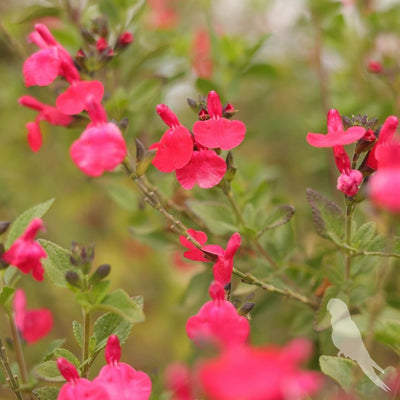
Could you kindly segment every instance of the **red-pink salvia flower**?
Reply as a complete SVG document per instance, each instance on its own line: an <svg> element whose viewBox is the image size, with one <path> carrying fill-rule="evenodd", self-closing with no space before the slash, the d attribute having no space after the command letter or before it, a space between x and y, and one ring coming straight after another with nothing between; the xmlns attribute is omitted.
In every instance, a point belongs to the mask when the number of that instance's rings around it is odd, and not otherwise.
<svg viewBox="0 0 400 400"><path fill-rule="evenodd" d="M63 76L67 81L72 82L80 79L78 70L76 68L71 57L64 47L59 44L45 25L41 24L35 24L35 30L29 36L29 40L37 45L41 49L29 57L24 63L23 68L23 72L25 79L25 86L31 86L33 85L46 86L50 84L59 76Z"/></svg>
<svg viewBox="0 0 400 400"><path fill-rule="evenodd" d="M351 169L351 163L349 158L342 145L336 145L338 146L333 146L333 150L335 158L335 162L338 168L341 173L337 181L337 189L341 191L348 196L354 196L358 191L363 178L361 171Z"/></svg>
<svg viewBox="0 0 400 400"><path fill-rule="evenodd" d="M200 366L198 372L200 383L206 395L215 400L299 400L312 395L318 390L321 384L321 379L318 373L310 371L301 371L298 364L308 358L312 347L308 341L299 339L290 343L285 347L281 349L271 346L255 348L245 344L234 346L226 347L222 353L215 359L203 362Z"/></svg>
<svg viewBox="0 0 400 400"><path fill-rule="evenodd" d="M174 28L176 26L178 18L178 14L171 4L171 0L147 0L151 11L150 18L150 22L153 27L157 29L161 29L166 30Z"/></svg>
<svg viewBox="0 0 400 400"><path fill-rule="evenodd" d="M342 120L339 112L335 109L328 110L327 121L328 132L326 135L317 133L307 133L307 140L310 145L314 147L331 147L339 145L344 145L352 143L362 138L365 133L365 129L361 127L351 127L344 131Z"/></svg>
<svg viewBox="0 0 400 400"><path fill-rule="evenodd" d="M196 141L207 148L220 148L223 150L229 150L239 145L243 140L245 136L246 130L244 123L238 120L229 120L222 117L222 105L219 96L214 90L208 93L207 104L207 109L210 119L203 121L196 121L193 127L193 131Z"/></svg>
<svg viewBox="0 0 400 400"><path fill-rule="evenodd" d="M203 28L198 28L195 32L192 43L192 65L195 72L198 77L205 79L211 79L213 72L213 63L211 55L211 42L209 34L207 30Z"/></svg>
<svg viewBox="0 0 400 400"><path fill-rule="evenodd" d="M378 169L378 163L376 155L376 152L378 152L380 147L383 147L392 140L398 126L398 118L394 116L389 116L385 121L382 126L380 130L378 139L369 153L366 163L367 166L375 170Z"/></svg>
<svg viewBox="0 0 400 400"><path fill-rule="evenodd" d="M400 213L400 142L397 138L392 140L381 145L376 152L377 163L378 171L369 179L368 188L369 196L372 202L379 207L387 210L393 213Z"/></svg>
<svg viewBox="0 0 400 400"><path fill-rule="evenodd" d="M209 292L212 300L204 304L196 315L189 318L186 324L186 330L187 334L196 344L200 345L204 343L215 343L222 347L235 345L244 343L247 339L250 331L250 327L247 318L238 314L233 304L224 299L224 287L220 282L214 281L210 286Z"/></svg>
<svg viewBox="0 0 400 400"><path fill-rule="evenodd" d="M70 149L70 155L75 164L86 174L90 176L95 177L102 175L106 171L111 171L123 161L126 156L127 151L125 141L118 127L113 123L108 123L106 114L104 109L100 103L91 103L88 107L88 112L92 122L81 135L80 138L73 143Z"/></svg>
<svg viewBox="0 0 400 400"><path fill-rule="evenodd" d="M197 183L200 188L207 189L215 186L220 183L224 176L227 168L225 160L216 154L215 151L202 148L202 146L197 145L193 152L190 160L185 166L176 170L176 176L177 180L185 190L191 190L195 185Z"/></svg>
<svg viewBox="0 0 400 400"><path fill-rule="evenodd" d="M149 149L157 149L156 155L152 162L155 167L161 171L167 173L183 167L190 161L193 151L193 139L188 129L181 125L176 115L165 104L159 104L156 108L157 112L170 129L166 131L159 142L151 145Z"/></svg>
<svg viewBox="0 0 400 400"><path fill-rule="evenodd" d="M26 297L24 291L21 289L17 289L14 295L13 306L15 323L23 338L30 344L40 340L50 332L53 326L53 319L51 311L44 308L40 309L28 310L26 308Z"/></svg>
<svg viewBox="0 0 400 400"><path fill-rule="evenodd" d="M368 62L368 72L375 73L375 74L379 74L383 71L383 67L381 63L378 61L372 60Z"/></svg>
<svg viewBox="0 0 400 400"><path fill-rule="evenodd" d="M68 382L63 385L58 395L57 400L114 400L114 398L110 398L106 390L103 386L80 377L78 372L75 366L64 358L61 357L57 359L57 366L60 372Z"/></svg>
<svg viewBox="0 0 400 400"><path fill-rule="evenodd" d="M191 260L198 261L207 262L208 260L204 257L204 253L188 240L185 236L181 235L179 238L181 244L189 250L184 253L184 257ZM206 233L192 229L188 229L187 231L190 236L198 242L202 246L206 243L207 239Z"/></svg>
<svg viewBox="0 0 400 400"><path fill-rule="evenodd" d="M224 286L231 281L231 277L233 269L233 259L236 252L240 246L241 242L241 238L239 233L234 233L229 240L227 246L226 251L221 247L217 245L207 245L203 247L203 250L218 256L217 262L214 264L213 269L214 279L219 282Z"/></svg>
<svg viewBox="0 0 400 400"><path fill-rule="evenodd" d="M147 374L141 371L137 371L128 364L120 362L121 350L119 340L116 335L111 335L108 339L105 351L105 357L108 365L103 367L93 382L103 387L107 392L110 399L127 400L135 399L136 400L146 400L150 397L151 389L151 381Z"/></svg>
<svg viewBox="0 0 400 400"><path fill-rule="evenodd" d="M195 400L193 393L191 372L187 366L181 363L176 363L169 365L165 373L165 381L167 389L172 393L171 400Z"/></svg>
<svg viewBox="0 0 400 400"><path fill-rule="evenodd" d="M30 223L23 234L18 238L15 241L10 247L2 256L3 260L16 267L25 274L32 272L32 275L35 280L39 281L43 280L44 270L40 260L48 256L42 246L34 240L38 231L44 229L43 221L38 218L34 218Z"/></svg>
<svg viewBox="0 0 400 400"><path fill-rule="evenodd" d="M42 120L47 120L50 124L55 125L67 126L71 123L73 119L68 115L61 113L58 109L54 107L40 102L31 96L23 96L18 99L19 104L32 109L38 111L38 115L34 122L30 122L26 124L28 131L28 142L31 149L35 152L39 150L42 144L42 136L39 123Z"/></svg>
<svg viewBox="0 0 400 400"><path fill-rule="evenodd" d="M126 31L119 35L119 36L116 43L116 47L123 48L127 46L133 42L134 38L133 34L130 32Z"/></svg>

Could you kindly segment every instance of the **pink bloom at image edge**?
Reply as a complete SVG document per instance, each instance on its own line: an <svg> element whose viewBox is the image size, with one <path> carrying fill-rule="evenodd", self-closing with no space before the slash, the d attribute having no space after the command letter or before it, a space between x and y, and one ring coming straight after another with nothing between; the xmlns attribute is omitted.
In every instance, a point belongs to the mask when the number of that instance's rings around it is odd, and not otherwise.
<svg viewBox="0 0 400 400"><path fill-rule="evenodd" d="M280 349L272 346L257 348L244 344L236 346L227 347L217 358L202 362L198 369L198 377L204 392L214 400L269 400L300 399L315 394L321 385L321 378L318 372L300 370L298 364L309 357L311 350L311 345L307 340L297 339Z"/></svg>
<svg viewBox="0 0 400 400"><path fill-rule="evenodd" d="M105 351L105 357L108 365L103 367L93 382L103 387L107 392L110 398L111 399L128 400L132 399L139 400L146 400L150 397L152 384L148 375L141 371L138 371L126 363L120 362L121 350L119 340L116 335L111 335L108 339Z"/></svg>
<svg viewBox="0 0 400 400"><path fill-rule="evenodd" d="M222 105L219 96L214 90L208 93L207 102L207 109L210 119L203 121L195 121L193 128L193 133L197 142L208 148L220 148L223 150L229 150L239 145L244 139L246 132L246 128L244 123L238 120L229 120L222 117Z"/></svg>
<svg viewBox="0 0 400 400"><path fill-rule="evenodd" d="M38 231L44 229L43 221L38 218L34 218L30 223L23 234L18 238L15 241L6 252L2 256L3 260L16 267L25 274L32 272L32 275L35 280L39 281L43 280L44 270L40 260L48 256L42 246L34 240L35 237Z"/></svg>
<svg viewBox="0 0 400 400"><path fill-rule="evenodd" d="M174 363L170 364L165 372L165 383L168 390L172 392L171 400L193 400L196 398L193 396L192 381L191 372L187 366L181 363Z"/></svg>
<svg viewBox="0 0 400 400"><path fill-rule="evenodd" d="M15 323L23 338L30 344L37 342L48 334L51 330L53 326L53 319L51 311L44 308L40 309L28 310L26 308L26 297L24 291L21 289L17 289L14 295L13 306Z"/></svg>

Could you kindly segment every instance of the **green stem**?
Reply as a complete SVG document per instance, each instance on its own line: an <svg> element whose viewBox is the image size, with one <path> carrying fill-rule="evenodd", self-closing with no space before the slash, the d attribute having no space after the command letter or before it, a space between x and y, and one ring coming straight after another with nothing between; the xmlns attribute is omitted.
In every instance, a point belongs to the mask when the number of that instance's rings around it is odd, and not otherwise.
<svg viewBox="0 0 400 400"><path fill-rule="evenodd" d="M25 384L28 382L28 373L25 360L21 342L19 333L16 326L14 319L10 314L9 317L12 335L17 361L19 367L21 378L22 383Z"/></svg>
<svg viewBox="0 0 400 400"><path fill-rule="evenodd" d="M0 362L5 375L6 376L6 380L11 390L15 395L17 399L18 400L24 400L24 398L20 390L21 390L19 384L17 377L13 375L8 358L5 346L4 347L3 342L1 338L0 341Z"/></svg>
<svg viewBox="0 0 400 400"><path fill-rule="evenodd" d="M90 365L84 362L89 359L89 351L90 329L90 313L84 307L82 308L83 314L83 334L82 355L82 359L83 366L82 368L81 375L84 379L87 376L89 368Z"/></svg>
<svg viewBox="0 0 400 400"><path fill-rule="evenodd" d="M345 230L345 241L348 246L351 246L352 234L352 220L354 209L354 208L353 204L346 204ZM346 280L350 280L350 273L353 254L351 253L347 253L346 256L346 268L345 272Z"/></svg>
<svg viewBox="0 0 400 400"><path fill-rule="evenodd" d="M122 164L124 171L136 185L142 193L147 203L163 215L171 225L171 228L178 234L183 236L193 244L197 248L201 250L203 246L193 238L188 232L187 228L182 222L178 220L163 207L156 194L153 190L150 190L145 181L138 176L127 159ZM313 309L317 309L318 304L304 296L288 289L280 289L274 286L261 281L254 277L253 275L244 273L233 267L233 274L241 278L243 282L257 286L272 293L274 293L297 300Z"/></svg>

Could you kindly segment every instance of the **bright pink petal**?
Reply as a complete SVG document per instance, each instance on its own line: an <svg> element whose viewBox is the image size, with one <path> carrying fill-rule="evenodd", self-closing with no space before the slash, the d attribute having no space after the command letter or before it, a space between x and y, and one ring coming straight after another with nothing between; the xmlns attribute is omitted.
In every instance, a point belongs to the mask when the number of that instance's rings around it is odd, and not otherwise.
<svg viewBox="0 0 400 400"><path fill-rule="evenodd" d="M234 256L241 244L241 238L240 234L236 232L231 237L228 242L227 247L225 254L225 257L229 259L233 259Z"/></svg>
<svg viewBox="0 0 400 400"><path fill-rule="evenodd" d="M199 249L194 246L187 238L181 235L179 238L180 241L183 246L190 249L184 253L184 257L192 260L206 262L208 261L204 256L203 252ZM187 229L190 236L202 245L206 244L207 236L204 232L191 229Z"/></svg>
<svg viewBox="0 0 400 400"><path fill-rule="evenodd" d="M18 99L18 103L23 106L28 107L37 111L41 111L44 109L45 105L33 97L32 96L24 95L26 96L22 96Z"/></svg>
<svg viewBox="0 0 400 400"><path fill-rule="evenodd" d="M93 126L88 128L82 133L81 137L72 144L70 151L71 158L78 167L87 175L95 177L102 175L106 171L111 171L123 161L127 153L125 141L121 133L116 125L112 123L109 123L98 126Z"/></svg>
<svg viewBox="0 0 400 400"><path fill-rule="evenodd" d="M56 108L51 106L46 105L43 111L40 113L39 118L43 119L47 121L51 124L53 125L66 126L70 125L72 123L73 119L72 117L61 112Z"/></svg>
<svg viewBox="0 0 400 400"><path fill-rule="evenodd" d="M202 145L209 148L220 148L223 150L229 150L239 145L243 140L245 136L246 130L245 124L243 122L236 120L230 120L223 118L214 119L212 118L205 121L196 121L193 127L193 132L196 140Z"/></svg>
<svg viewBox="0 0 400 400"><path fill-rule="evenodd" d="M166 385L167 389L172 392L172 396L171 400L196 400L192 392L192 387L191 376L189 368L185 365L180 363L175 363L170 365L169 365L165 373L165 377Z"/></svg>
<svg viewBox="0 0 400 400"><path fill-rule="evenodd" d="M159 143L153 144L149 149L157 149L156 155L152 162L155 167L161 171L166 173L175 171L175 170L183 167L190 161L193 151L193 141L190 132L184 126L179 126L175 128L166 130Z"/></svg>
<svg viewBox="0 0 400 400"><path fill-rule="evenodd" d="M26 297L24 291L21 289L17 289L15 292L13 301L14 317L15 323L18 329L21 331L23 330L24 323L26 311Z"/></svg>
<svg viewBox="0 0 400 400"><path fill-rule="evenodd" d="M83 399L88 400L114 400L110 398L107 392L102 386L89 381L89 380L83 378L79 378L76 382L72 383L68 383L64 384L60 391L58 395L57 400L79 400Z"/></svg>
<svg viewBox="0 0 400 400"><path fill-rule="evenodd" d="M333 146L350 144L362 138L365 133L365 129L361 127L352 127L339 134L335 133L329 133L325 135L316 133L307 133L307 141L311 146L316 147L333 147Z"/></svg>
<svg viewBox="0 0 400 400"><path fill-rule="evenodd" d="M150 396L152 383L148 375L141 371L137 371L132 367L125 363L119 363L116 365L107 365L102 368L97 376L92 382L104 388L107 392L110 399L129 400L133 399L138 400L147 400Z"/></svg>
<svg viewBox="0 0 400 400"><path fill-rule="evenodd" d="M368 188L370 200L377 206L393 213L400 213L400 168L386 168L377 171L369 181Z"/></svg>
<svg viewBox="0 0 400 400"><path fill-rule="evenodd" d="M165 124L171 128L180 126L179 120L175 114L169 107L164 104L161 104L157 105L156 110L158 114L162 119L165 123Z"/></svg>
<svg viewBox="0 0 400 400"><path fill-rule="evenodd" d="M207 245L202 247L203 250L208 252L209 253L214 254L219 256L223 256L225 253L225 251L221 246L217 245Z"/></svg>
<svg viewBox="0 0 400 400"><path fill-rule="evenodd" d="M207 110L210 116L210 118L218 118L222 116L222 106L220 98L218 94L214 91L210 91L207 98Z"/></svg>
<svg viewBox="0 0 400 400"><path fill-rule="evenodd" d="M348 196L353 196L357 193L359 189L359 185L360 185L363 179L362 173L357 170L352 170L347 173L342 173L339 177L337 181L337 189L341 191Z"/></svg>
<svg viewBox="0 0 400 400"><path fill-rule="evenodd" d="M29 122L25 125L28 131L28 135L27 137L28 143L32 151L35 152L39 151L42 145L43 141L39 123L40 122L37 121L33 122Z"/></svg>
<svg viewBox="0 0 400 400"><path fill-rule="evenodd" d="M32 310L26 312L23 325L22 334L25 340L29 343L33 343L41 339L47 335L51 330L53 326L53 320L52 313L48 310L43 308L43 309Z"/></svg>
<svg viewBox="0 0 400 400"><path fill-rule="evenodd" d="M200 186L199 187L204 189L213 187L221 181L225 174L227 166L224 159L219 156L212 150L204 150L200 151L194 151L191 160L182 168L176 170L176 176L178 181L182 186L184 188L188 190L192 189L196 183Z"/></svg>
<svg viewBox="0 0 400 400"><path fill-rule="evenodd" d="M327 122L328 134L342 133L343 131L343 125L341 116L339 112L335 109L331 109L328 111L327 118Z"/></svg>
<svg viewBox="0 0 400 400"><path fill-rule="evenodd" d="M104 89L103 84L99 81L79 81L71 86L56 99L56 106L62 113L70 115L78 114L87 108L91 102L100 103L104 93Z"/></svg>

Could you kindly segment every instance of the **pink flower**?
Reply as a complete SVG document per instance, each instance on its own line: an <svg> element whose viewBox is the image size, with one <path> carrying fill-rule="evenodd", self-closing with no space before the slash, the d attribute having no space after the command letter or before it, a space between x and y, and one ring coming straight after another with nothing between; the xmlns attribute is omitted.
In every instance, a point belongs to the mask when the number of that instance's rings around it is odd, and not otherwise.
<svg viewBox="0 0 400 400"><path fill-rule="evenodd" d="M227 245L227 249L225 250L221 247L217 245L207 245L203 247L203 250L218 256L218 260L213 267L214 279L219 282L224 286L231 281L231 277L233 269L233 259L236 252L240 246L241 242L241 238L239 233L234 233L229 240Z"/></svg>
<svg viewBox="0 0 400 400"><path fill-rule="evenodd" d="M99 81L74 81L65 92L58 96L56 102L56 106L62 113L70 115L78 114L84 110L88 111L88 109L92 103L100 103L102 99L104 92L103 84Z"/></svg>
<svg viewBox="0 0 400 400"><path fill-rule="evenodd" d="M225 160L216 154L213 150L201 149L195 149L189 162L181 168L176 170L176 177L178 181L184 189L189 190L193 188L196 182L200 188L205 189L213 187L220 183L224 176L227 168Z"/></svg>
<svg viewBox="0 0 400 400"><path fill-rule="evenodd" d="M179 363L175 363L170 365L169 365L165 373L165 377L166 385L167 389L172 392L171 400L194 400L195 398L193 394L192 385L192 379L191 374L189 369L186 365Z"/></svg>
<svg viewBox="0 0 400 400"><path fill-rule="evenodd" d="M161 29L165 30L172 29L177 25L178 15L176 11L171 5L171 0L147 0L151 11L150 18L150 22L153 27L157 29Z"/></svg>
<svg viewBox="0 0 400 400"><path fill-rule="evenodd" d="M294 399L298 400L315 393L321 385L321 379L318 373L300 370L298 364L308 358L311 350L311 344L304 340L295 340L282 349L270 346L259 348L255 348L245 344L227 347L217 358L202 363L199 368L199 379L205 394L214 400L282 400Z"/></svg>
<svg viewBox="0 0 400 400"><path fill-rule="evenodd" d="M342 145L337 145L333 146L333 150L336 164L338 168L341 173L337 181L337 189L341 191L348 196L354 196L358 191L363 178L361 171L351 169L351 163L349 158Z"/></svg>
<svg viewBox="0 0 400 400"><path fill-rule="evenodd" d="M53 326L53 319L51 311L42 307L42 309L26 310L26 297L24 291L21 289L17 289L15 293L13 303L15 323L23 338L30 344L39 340L46 336L51 330Z"/></svg>
<svg viewBox="0 0 400 400"><path fill-rule="evenodd" d="M378 61L376 61L372 60L368 62L368 72L379 74L383 71L383 67L381 63Z"/></svg>
<svg viewBox="0 0 400 400"><path fill-rule="evenodd" d="M47 120L50 124L55 125L67 126L71 123L73 119L69 116L62 113L54 107L40 102L33 97L29 96L23 96L18 99L19 104L30 108L35 110L39 112L34 122L30 122L26 124L28 131L28 141L29 145L34 152L38 151L42 144L42 136L39 123L42 120Z"/></svg>
<svg viewBox="0 0 400 400"><path fill-rule="evenodd" d="M40 244L35 241L34 239L38 231L44 229L43 221L38 218L34 218L30 223L23 234L20 236L2 256L3 260L21 270L25 274L32 272L32 275L35 280L39 281L43 280L44 270L41 263L41 258L46 258L47 254Z"/></svg>
<svg viewBox="0 0 400 400"><path fill-rule="evenodd" d="M369 196L372 202L379 207L387 210L393 213L400 213L400 141L393 139L389 143L386 142L379 147L376 152L378 171L370 178L368 188Z"/></svg>
<svg viewBox="0 0 400 400"><path fill-rule="evenodd" d="M211 43L209 34L207 30L202 28L196 30L192 43L192 65L195 72L198 77L205 79L211 79L213 72L213 63L211 53Z"/></svg>
<svg viewBox="0 0 400 400"><path fill-rule="evenodd" d="M181 244L189 250L184 253L184 257L191 260L198 261L206 262L208 261L204 256L203 252L195 246L185 237L181 235L179 238ZM202 245L206 244L207 238L206 233L192 229L188 229L187 231L190 236Z"/></svg>
<svg viewBox="0 0 400 400"><path fill-rule="evenodd" d="M175 114L164 104L159 104L156 108L157 112L163 120L170 128L165 132L160 141L151 145L149 149L157 149L156 155L152 162L155 167L161 171L167 173L183 167L190 161L193 151L193 139L188 129L181 125Z"/></svg>
<svg viewBox="0 0 400 400"><path fill-rule="evenodd" d="M139 400L146 400L150 397L151 389L151 381L147 374L141 371L137 371L129 365L125 363L119 362L121 354L121 350L119 340L116 335L111 335L108 339L105 352L105 357L108 364L101 369L98 375L92 382L104 388L108 394L110 399L128 400L132 399Z"/></svg>
<svg viewBox="0 0 400 400"><path fill-rule="evenodd" d="M63 385L58 395L57 400L112 400L103 386L80 377L75 366L69 362L64 358L61 357L57 359L57 365L60 372L68 382Z"/></svg>
<svg viewBox="0 0 400 400"><path fill-rule="evenodd" d="M369 167L375 170L378 169L378 163L376 153L379 152L379 148L384 146L392 140L396 131L398 124L398 118L394 116L389 116L385 121L382 126L380 130L378 139L369 153L366 164Z"/></svg>
<svg viewBox="0 0 400 400"><path fill-rule="evenodd" d="M133 34L131 32L125 31L118 37L116 45L117 48L123 48L127 46L133 42L134 38Z"/></svg>
<svg viewBox="0 0 400 400"><path fill-rule="evenodd" d="M360 139L364 136L365 129L361 127L352 127L344 131L341 117L339 113L336 109L332 109L328 111L327 120L328 131L327 135L315 133L307 133L307 141L311 146L316 147L331 147L339 145L344 145L352 143Z"/></svg>
<svg viewBox="0 0 400 400"><path fill-rule="evenodd" d="M90 176L95 177L102 175L106 171L111 171L123 161L126 156L127 151L125 141L118 127L112 123L107 123L107 117L104 109L100 103L91 103L88 107L88 112L93 122L89 124L85 131L81 134L80 138L73 143L70 149L70 155L75 164L86 174Z"/></svg>
<svg viewBox="0 0 400 400"><path fill-rule="evenodd" d="M45 25L41 24L35 24L35 31L29 35L29 40L39 46L40 50L33 54L24 62L23 71L26 86L38 85L41 86L46 86L50 84L59 76L63 76L69 82L79 80L79 73L75 66L71 57L64 47L58 43Z"/></svg>
<svg viewBox="0 0 400 400"><path fill-rule="evenodd" d="M224 299L224 290L223 286L220 282L214 281L210 286L209 293L213 300L205 303L196 315L189 318L186 325L186 331L189 338L199 345L209 342L215 342L222 347L235 345L244 343L247 339L250 331L250 327L247 318L239 315L232 303Z"/></svg>
<svg viewBox="0 0 400 400"><path fill-rule="evenodd" d="M236 120L229 120L222 117L222 105L219 96L214 90L208 93L207 104L207 109L210 119L203 121L196 121L193 127L193 131L196 141L207 148L220 148L223 150L229 150L239 145L243 141L246 132L246 128L243 122Z"/></svg>

